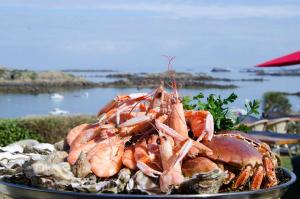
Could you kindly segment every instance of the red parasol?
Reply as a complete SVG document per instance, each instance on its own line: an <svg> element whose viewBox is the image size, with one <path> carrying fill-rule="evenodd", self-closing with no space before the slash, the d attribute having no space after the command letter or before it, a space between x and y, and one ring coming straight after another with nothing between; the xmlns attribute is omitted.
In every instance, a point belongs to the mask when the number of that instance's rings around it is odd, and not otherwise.
<svg viewBox="0 0 300 199"><path fill-rule="evenodd" d="M300 51L298 51L293 53L274 59L257 65L255 66L259 67L271 67L284 66L300 64Z"/></svg>

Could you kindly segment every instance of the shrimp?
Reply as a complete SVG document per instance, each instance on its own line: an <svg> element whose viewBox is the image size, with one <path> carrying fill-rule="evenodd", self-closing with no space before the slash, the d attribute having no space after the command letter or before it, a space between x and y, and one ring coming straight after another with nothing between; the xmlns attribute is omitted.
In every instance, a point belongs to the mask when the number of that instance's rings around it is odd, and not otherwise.
<svg viewBox="0 0 300 199"><path fill-rule="evenodd" d="M153 92L149 92L151 93L133 93L129 95L122 95L118 96L106 105L98 112L97 117L99 117L99 123L103 122L104 121L109 120L112 118L116 118L116 123L118 127L120 121L119 120L120 114L125 111L131 110L130 112L135 109L139 107L140 111L144 111L148 108L147 107L146 105L142 105L138 106L137 105L142 103L144 101L150 101L153 94Z"/></svg>
<svg viewBox="0 0 300 199"><path fill-rule="evenodd" d="M136 170L137 166L137 164L134 156L135 150L134 151L134 146L132 146L125 148L125 149L124 153L122 157L122 161L123 165L132 170Z"/></svg>
<svg viewBox="0 0 300 199"><path fill-rule="evenodd" d="M91 125L89 124L85 123L80 125L79 125L70 130L66 138L68 144L70 147L72 143L81 132L91 127Z"/></svg>
<svg viewBox="0 0 300 199"><path fill-rule="evenodd" d="M97 115L97 117L101 116L102 114L106 114L110 111L112 110L115 111L118 106L125 103L129 105L137 101L139 101L144 99L149 95L146 93L133 93L129 95L121 95L116 97L111 101L107 103L104 107L100 109Z"/></svg>
<svg viewBox="0 0 300 199"><path fill-rule="evenodd" d="M171 105L171 112L169 116L169 126L176 131L182 135L186 137L188 136L188 131L186 122L184 112L183 106L178 97L178 95L175 95L175 103L174 101Z"/></svg>
<svg viewBox="0 0 300 199"><path fill-rule="evenodd" d="M99 177L109 177L114 175L118 173L120 170L122 166L122 157L124 153L125 144L124 141L119 138L120 137L114 136L116 137L106 139L106 142L102 142L98 144L95 148L95 150L91 158L90 159L91 169L94 174Z"/></svg>
<svg viewBox="0 0 300 199"><path fill-rule="evenodd" d="M137 166L144 174L151 177L155 177L160 176L159 180L160 186L161 191L165 192L169 192L171 186L175 186L181 184L184 179L181 168L182 160L186 155L192 146L194 141L190 139L183 141L180 149L176 150L174 141L172 137L164 133L158 129L159 135L160 136L154 135L153 136L152 140L157 139L156 143L158 146L160 161L162 169L156 169L154 165L150 165L149 162L151 163L151 157L147 150L147 144L145 140L139 142L140 145L136 144L135 155L137 154L140 156L136 156Z"/></svg>
<svg viewBox="0 0 300 199"><path fill-rule="evenodd" d="M187 140L182 146L180 150L176 151L172 148L171 139L170 137L163 136L161 140L160 149L160 151L161 157L164 163L163 166L164 171L163 172L160 176L160 181L159 179L160 187L160 188L162 192L169 192L171 187L173 186L180 185L184 180L184 178L181 167L182 161L192 146L192 140Z"/></svg>
<svg viewBox="0 0 300 199"><path fill-rule="evenodd" d="M190 157L194 157L197 155L202 154L207 156L208 155L212 155L213 151L201 143L193 140L191 138L187 137L184 136L180 134L173 129L166 125L162 123L158 120L156 120L155 123L156 127L162 132L174 138L177 142L181 143L187 140L191 140L193 144L188 154Z"/></svg>
<svg viewBox="0 0 300 199"><path fill-rule="evenodd" d="M156 174L160 174L160 172L162 169L160 156L158 148L156 141L158 137L157 135L152 135L148 138L148 142L147 144L146 139L144 139L135 144L135 149L134 156L137 163L137 167L145 174L151 177L157 177Z"/></svg>
<svg viewBox="0 0 300 199"><path fill-rule="evenodd" d="M108 137L114 136L117 130L115 129L113 125L102 125L101 127L97 124L81 132L72 143L70 147L70 149L68 157L68 162L73 165L77 160L81 152L87 153L90 150L99 142L102 140L106 139Z"/></svg>
<svg viewBox="0 0 300 199"><path fill-rule="evenodd" d="M139 112L136 117L134 117L119 125L120 129L119 133L120 133L121 136L126 136L133 135L139 132L145 132L153 127L152 126L150 123L153 119L156 119L159 115L159 110L155 109L151 109L148 113L144 112Z"/></svg>

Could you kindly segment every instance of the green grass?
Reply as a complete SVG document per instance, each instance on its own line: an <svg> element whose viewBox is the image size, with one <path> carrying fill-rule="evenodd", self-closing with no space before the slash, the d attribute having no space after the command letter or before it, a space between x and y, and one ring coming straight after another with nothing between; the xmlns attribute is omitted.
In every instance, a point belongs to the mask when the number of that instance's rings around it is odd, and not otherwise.
<svg viewBox="0 0 300 199"><path fill-rule="evenodd" d="M282 167L284 167L290 170L293 170L291 162L291 158L288 156L280 156Z"/></svg>

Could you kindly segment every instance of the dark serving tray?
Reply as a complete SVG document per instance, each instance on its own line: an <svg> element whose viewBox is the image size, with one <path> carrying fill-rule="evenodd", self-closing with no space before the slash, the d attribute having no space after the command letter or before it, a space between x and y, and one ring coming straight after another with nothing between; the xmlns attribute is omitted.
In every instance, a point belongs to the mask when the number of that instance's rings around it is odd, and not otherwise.
<svg viewBox="0 0 300 199"><path fill-rule="evenodd" d="M295 182L296 178L294 173L284 168L280 169L288 179L289 177L289 181L279 185L266 189L262 189L254 191L232 192L228 193L224 193L201 195L143 195L121 194L105 194L85 193L73 192L42 189L16 184L0 181L0 192L13 198L19 199L83 199L92 199L97 198L114 199L128 199L132 198L137 199L164 199L162 198L172 199L187 198L191 199L195 198L224 199L240 199L257 198L259 199L278 198L282 197L289 187L291 185Z"/></svg>

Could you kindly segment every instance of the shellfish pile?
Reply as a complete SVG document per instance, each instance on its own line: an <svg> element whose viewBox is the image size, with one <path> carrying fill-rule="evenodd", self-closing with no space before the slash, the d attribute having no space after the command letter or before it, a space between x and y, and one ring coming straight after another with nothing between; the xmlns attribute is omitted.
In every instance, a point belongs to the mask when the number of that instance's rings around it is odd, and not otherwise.
<svg viewBox="0 0 300 199"><path fill-rule="evenodd" d="M95 192L154 194L190 194L215 193L226 190L254 190L275 186L278 182L275 171L278 166L276 156L267 144L261 142L240 131L232 131L214 132L214 119L208 110L184 110L181 100L175 86L173 86L173 90L169 92L160 87L148 93L140 93L118 96L101 109L98 114L98 122L91 124L82 124L70 130L65 140L54 145L38 142L31 140L13 144L0 149L0 172L2 180L20 183L45 188L76 191Z"/></svg>
<svg viewBox="0 0 300 199"><path fill-rule="evenodd" d="M242 132L234 131L224 131L215 135L214 128L214 120L209 111L203 110L197 111L184 109L175 85L173 89L170 93L160 87L149 93L140 93L118 96L101 109L98 114L99 121L94 124L82 124L72 129L68 134L66 140L70 148L67 160L74 169L74 174L79 177L85 177L92 173L100 178L108 178L117 175L123 167L137 174L152 179L161 193L169 193L186 190L190 193L199 193L204 190L198 187L215 187L207 192L217 192L222 185L228 185L231 189L236 190L243 188L254 190L264 187L270 187L278 184L275 172L277 165L277 159L268 145L257 140ZM204 182L211 181L210 185L199 186Z"/></svg>

